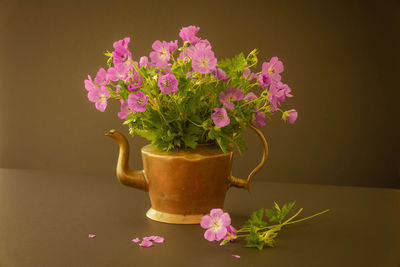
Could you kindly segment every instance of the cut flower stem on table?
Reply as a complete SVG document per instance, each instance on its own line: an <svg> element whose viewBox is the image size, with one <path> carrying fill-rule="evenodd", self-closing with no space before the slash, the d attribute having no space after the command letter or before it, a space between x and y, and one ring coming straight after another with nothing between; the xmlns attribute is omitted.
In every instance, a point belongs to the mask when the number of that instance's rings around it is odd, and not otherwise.
<svg viewBox="0 0 400 267"><path fill-rule="evenodd" d="M285 226L301 222L323 214L329 211L328 209L307 217L295 220L294 219L304 210L301 208L291 217L285 220L285 219L294 206L295 202L284 204L281 208L275 201L273 209L266 209L262 208L252 213L249 219L245 222L243 226L237 230L231 225L231 220L229 214L219 209L215 209L211 210L210 215L205 215L201 222L201 227L207 229L203 237L209 241L221 241L220 246L230 243L239 238L245 238L246 242L245 246L250 248L253 247L261 250L265 247L274 247L276 243L276 239L278 234Z"/></svg>

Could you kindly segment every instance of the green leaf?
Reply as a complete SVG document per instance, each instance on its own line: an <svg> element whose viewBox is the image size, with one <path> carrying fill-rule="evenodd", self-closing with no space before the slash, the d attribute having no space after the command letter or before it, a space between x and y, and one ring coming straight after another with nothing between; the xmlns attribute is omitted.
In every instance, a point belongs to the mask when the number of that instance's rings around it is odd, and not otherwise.
<svg viewBox="0 0 400 267"><path fill-rule="evenodd" d="M159 135L159 131L152 129L154 130L148 130L134 129L134 132L150 141L152 141L156 139Z"/></svg>
<svg viewBox="0 0 400 267"><path fill-rule="evenodd" d="M247 64L247 62L243 54L243 53L238 54L240 55L235 56L232 60L232 72L236 71L237 72L241 72L246 68Z"/></svg>
<svg viewBox="0 0 400 267"><path fill-rule="evenodd" d="M284 204L284 205L281 210L281 217L282 217L281 219L282 221L294 206L295 204L295 202L291 202L291 203Z"/></svg>
<svg viewBox="0 0 400 267"><path fill-rule="evenodd" d="M293 202L286 204L281 208L279 206L275 201L275 204L273 208L265 211L265 214L270 222L277 222L281 223L282 221L293 207L294 207L295 203L296 202Z"/></svg>
<svg viewBox="0 0 400 267"><path fill-rule="evenodd" d="M113 56L111 52L108 51L103 54L109 57L112 57Z"/></svg>
<svg viewBox="0 0 400 267"><path fill-rule="evenodd" d="M262 238L259 233L258 234L254 227L253 226L250 230L249 236L246 237L246 240L247 242L245 246L250 248L253 247L257 248L260 250L262 250L264 245L264 243L262 240Z"/></svg>
<svg viewBox="0 0 400 267"><path fill-rule="evenodd" d="M238 72L242 73L247 66L247 62L246 59L243 54L244 53L241 53L231 59L227 59L221 60L218 62L218 66L224 70L228 76L232 76L236 77Z"/></svg>
<svg viewBox="0 0 400 267"><path fill-rule="evenodd" d="M265 227L267 224L267 222L263 220L264 208L261 208L260 210L253 212L249 219L245 223L242 227Z"/></svg>
<svg viewBox="0 0 400 267"><path fill-rule="evenodd" d="M119 94L124 101L127 101L128 97L130 93L130 92L127 88L126 84L121 80L119 80L120 89Z"/></svg>
<svg viewBox="0 0 400 267"><path fill-rule="evenodd" d="M189 147L193 149L195 149L197 145L198 137L199 136L186 134L184 135L183 135L182 139L185 145L185 147Z"/></svg>
<svg viewBox="0 0 400 267"><path fill-rule="evenodd" d="M234 138L234 141L233 141L240 154L242 154L247 148L247 147L242 137L240 136L236 137L238 138Z"/></svg>
<svg viewBox="0 0 400 267"><path fill-rule="evenodd" d="M258 51L259 50L255 49L251 51L248 55L246 59L248 66L255 66L258 62L257 53L258 55Z"/></svg>

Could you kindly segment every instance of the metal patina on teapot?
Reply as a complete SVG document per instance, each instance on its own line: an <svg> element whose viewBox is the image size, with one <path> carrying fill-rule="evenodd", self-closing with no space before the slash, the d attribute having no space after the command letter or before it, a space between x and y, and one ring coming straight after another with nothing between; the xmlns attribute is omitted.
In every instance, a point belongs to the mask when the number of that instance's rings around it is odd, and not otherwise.
<svg viewBox="0 0 400 267"><path fill-rule="evenodd" d="M266 140L260 130L250 124L250 128L254 130L262 140L264 151L262 159L258 165L250 174L246 180L232 176L231 171L233 156L233 149L224 154L217 144L199 144L196 149L189 149L170 152L162 151L151 145L146 145L141 150L144 170L131 170L129 166L129 149L128 142L122 134L115 130L110 130L106 135L117 141L120 147L116 171L118 180L125 185L149 192L151 207L146 214L148 218L161 222L177 224L196 224L200 223L202 216L214 208L223 208L225 196L228 189L233 186L249 190L253 176L262 168L268 158L268 148Z"/></svg>

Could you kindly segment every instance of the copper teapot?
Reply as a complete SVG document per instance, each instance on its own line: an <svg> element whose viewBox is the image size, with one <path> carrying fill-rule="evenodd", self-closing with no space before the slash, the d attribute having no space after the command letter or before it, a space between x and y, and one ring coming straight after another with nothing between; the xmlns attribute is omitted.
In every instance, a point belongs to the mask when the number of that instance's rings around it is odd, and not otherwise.
<svg viewBox="0 0 400 267"><path fill-rule="evenodd" d="M246 180L232 176L231 171L233 156L233 149L224 154L217 144L206 144L200 145L195 149L183 149L178 151L168 152L162 151L150 145L146 145L141 150L144 170L131 170L129 166L129 147L127 139L116 130L110 130L106 135L117 141L120 147L116 172L118 180L125 185L149 192L151 207L145 215L149 218L156 221L177 224L196 224L200 223L202 216L214 208L223 208L225 194L230 187L237 187L249 190L253 177L264 165L268 156L268 148L266 140L260 130L250 124L250 128L254 130L262 140L264 151L262 159L255 169L251 172Z"/></svg>

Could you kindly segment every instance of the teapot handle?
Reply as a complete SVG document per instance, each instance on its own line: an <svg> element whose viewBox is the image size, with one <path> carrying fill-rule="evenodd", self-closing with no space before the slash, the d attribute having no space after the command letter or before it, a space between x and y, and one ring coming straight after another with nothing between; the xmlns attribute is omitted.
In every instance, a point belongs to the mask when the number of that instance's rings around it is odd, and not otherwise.
<svg viewBox="0 0 400 267"><path fill-rule="evenodd" d="M230 180L230 186L247 189L249 192L250 188L250 185L252 181L254 175L263 167L267 160L268 156L268 145L264 136L260 130L250 123L249 126L257 133L261 140L263 144L264 151L263 156L261 161L252 171L249 175L247 179L248 180L240 179L242 178L237 178L231 175Z"/></svg>

